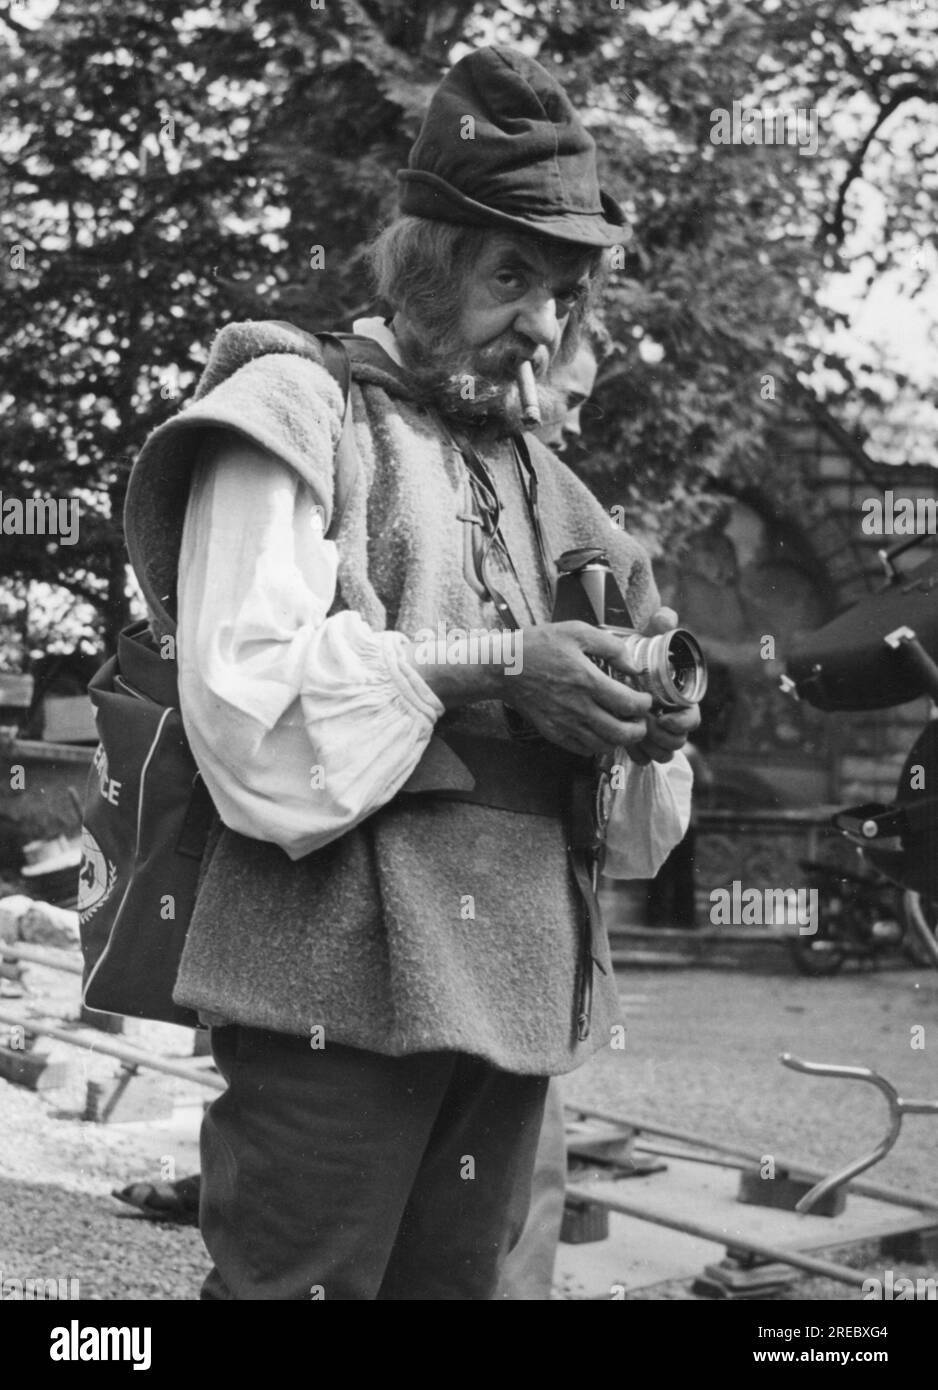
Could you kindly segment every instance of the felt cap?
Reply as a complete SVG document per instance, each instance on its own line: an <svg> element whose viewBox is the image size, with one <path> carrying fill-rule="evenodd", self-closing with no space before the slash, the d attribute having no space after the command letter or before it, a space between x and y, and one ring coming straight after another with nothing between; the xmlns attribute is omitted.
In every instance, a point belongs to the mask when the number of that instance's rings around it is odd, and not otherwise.
<svg viewBox="0 0 938 1390"><path fill-rule="evenodd" d="M406 169L398 171L401 211L405 214L465 225L501 228L598 248L623 242L627 234L624 213L615 201L599 188L594 142L558 83L536 60L501 46L477 49L459 61L436 88Z"/></svg>

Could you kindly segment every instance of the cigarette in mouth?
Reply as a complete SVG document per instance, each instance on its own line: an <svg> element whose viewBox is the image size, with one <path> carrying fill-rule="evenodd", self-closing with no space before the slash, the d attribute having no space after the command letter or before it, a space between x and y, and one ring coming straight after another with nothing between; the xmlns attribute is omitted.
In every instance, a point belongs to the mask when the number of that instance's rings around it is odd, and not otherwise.
<svg viewBox="0 0 938 1390"><path fill-rule="evenodd" d="M530 362L526 360L520 363L517 370L516 378L522 409L522 422L525 427L533 429L541 425L542 421L533 369Z"/></svg>

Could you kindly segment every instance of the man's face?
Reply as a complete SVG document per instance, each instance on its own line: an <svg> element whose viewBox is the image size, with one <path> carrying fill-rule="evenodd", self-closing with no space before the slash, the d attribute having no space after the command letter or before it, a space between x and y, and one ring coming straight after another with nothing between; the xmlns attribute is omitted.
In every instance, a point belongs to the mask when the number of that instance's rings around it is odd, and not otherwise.
<svg viewBox="0 0 938 1390"><path fill-rule="evenodd" d="M518 365L527 359L534 366L543 415L555 414L560 397L546 376L558 352L573 306L588 293L593 259L585 247L582 255L523 237L494 231L486 234L472 264L464 272L457 305L448 326L434 331L401 315L394 320L404 357L425 397L445 415L452 415L467 424L514 430L520 427L522 412L515 378Z"/></svg>
<svg viewBox="0 0 938 1390"><path fill-rule="evenodd" d="M573 271L548 249L519 237L496 232L486 239L466 278L457 331L465 346L480 358L491 378L512 379L520 361L531 360L539 375L543 375L556 355L572 307L589 290L588 268Z"/></svg>
<svg viewBox="0 0 938 1390"><path fill-rule="evenodd" d="M583 341L572 360L551 373L551 382L555 390L560 393L564 406L555 416L546 418L539 434L544 441L559 453L581 435L580 411L582 406L589 398L594 388L597 372L597 360L589 343Z"/></svg>

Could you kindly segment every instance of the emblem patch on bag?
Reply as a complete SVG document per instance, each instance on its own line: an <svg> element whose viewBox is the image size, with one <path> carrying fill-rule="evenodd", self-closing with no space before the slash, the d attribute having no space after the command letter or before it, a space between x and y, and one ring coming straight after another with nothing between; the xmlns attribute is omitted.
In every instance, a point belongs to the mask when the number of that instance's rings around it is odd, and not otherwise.
<svg viewBox="0 0 938 1390"><path fill-rule="evenodd" d="M87 827L83 825L81 839L82 858L79 873L78 910L81 920L89 919L106 900L113 890L117 880L117 866L108 860L96 840Z"/></svg>

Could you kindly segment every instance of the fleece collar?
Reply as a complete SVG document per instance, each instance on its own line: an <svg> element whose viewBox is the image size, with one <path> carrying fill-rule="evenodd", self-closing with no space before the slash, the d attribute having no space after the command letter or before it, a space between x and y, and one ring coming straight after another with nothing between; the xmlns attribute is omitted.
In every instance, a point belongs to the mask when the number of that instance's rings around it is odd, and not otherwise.
<svg viewBox="0 0 938 1390"><path fill-rule="evenodd" d="M219 333L213 343L207 363L195 393L196 400L202 397L250 361L271 354L294 354L323 365L321 346L311 334L285 321L273 320L247 321L226 325ZM413 383L405 368L391 358L374 337L338 332L333 335L341 338L349 354L353 379L361 385L377 385L391 395L406 398L413 397Z"/></svg>

